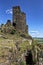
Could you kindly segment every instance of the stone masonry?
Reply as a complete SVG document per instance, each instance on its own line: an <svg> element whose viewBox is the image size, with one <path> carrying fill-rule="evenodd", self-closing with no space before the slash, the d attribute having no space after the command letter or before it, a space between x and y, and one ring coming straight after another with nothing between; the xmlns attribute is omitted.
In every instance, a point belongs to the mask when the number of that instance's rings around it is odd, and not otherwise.
<svg viewBox="0 0 43 65"><path fill-rule="evenodd" d="M15 27L16 31L24 33L28 33L28 25L26 25L26 14L25 13L21 11L20 6L17 6L13 7L13 20L12 25Z"/></svg>

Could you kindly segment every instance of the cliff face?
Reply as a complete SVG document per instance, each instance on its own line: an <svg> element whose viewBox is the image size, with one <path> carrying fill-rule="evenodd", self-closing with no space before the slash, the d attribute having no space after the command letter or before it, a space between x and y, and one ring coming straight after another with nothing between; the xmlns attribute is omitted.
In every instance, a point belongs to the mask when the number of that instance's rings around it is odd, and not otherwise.
<svg viewBox="0 0 43 65"><path fill-rule="evenodd" d="M26 24L26 15L23 11L22 13L21 10L19 6L15 6L14 8L13 6L13 23L12 23L15 27L18 32L27 33L28 33L28 26Z"/></svg>
<svg viewBox="0 0 43 65"><path fill-rule="evenodd" d="M21 36L17 34L13 35L7 34L2 34L4 35L0 35L0 65L26 65L25 56L27 52L27 49L31 49L32 47L30 44L28 39ZM3 60L2 61L2 59L3 59Z"/></svg>

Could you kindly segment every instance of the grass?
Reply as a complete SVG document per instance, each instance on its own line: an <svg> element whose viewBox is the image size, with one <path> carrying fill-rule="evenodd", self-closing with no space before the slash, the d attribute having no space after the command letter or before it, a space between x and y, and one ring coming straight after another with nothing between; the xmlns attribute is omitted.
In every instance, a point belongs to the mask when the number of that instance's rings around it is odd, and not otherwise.
<svg viewBox="0 0 43 65"><path fill-rule="evenodd" d="M7 61L5 60L7 59L3 57L7 56L5 55L9 56L9 52L12 51L13 52L15 47L15 43L18 41L22 41L22 42L19 43L19 46L20 50L18 52L17 56L19 59L22 53L23 55L24 51L25 53L27 49L32 49L32 44L31 46L28 40L23 41L22 40L24 39L18 34L13 34L15 35L7 34L1 34L7 38L0 37L0 63L3 62ZM37 41L38 40L34 41L33 45L35 45L33 46L37 45ZM13 65L16 63L12 64ZM2 59L3 59L3 60L2 61Z"/></svg>
<svg viewBox="0 0 43 65"><path fill-rule="evenodd" d="M27 49L32 49L32 45L30 45L28 40L27 40L23 42L19 45L20 47L20 51L22 54L25 50L25 53Z"/></svg>

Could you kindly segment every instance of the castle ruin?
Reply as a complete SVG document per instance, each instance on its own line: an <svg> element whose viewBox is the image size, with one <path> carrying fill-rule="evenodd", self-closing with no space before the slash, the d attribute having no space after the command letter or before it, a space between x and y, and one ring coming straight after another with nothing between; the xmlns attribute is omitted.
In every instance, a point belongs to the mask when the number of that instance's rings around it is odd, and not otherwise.
<svg viewBox="0 0 43 65"><path fill-rule="evenodd" d="M16 31L24 33L28 33L28 25L26 25L26 14L25 13L21 11L20 6L17 6L13 7L13 15L12 19L13 17L12 25L15 27Z"/></svg>

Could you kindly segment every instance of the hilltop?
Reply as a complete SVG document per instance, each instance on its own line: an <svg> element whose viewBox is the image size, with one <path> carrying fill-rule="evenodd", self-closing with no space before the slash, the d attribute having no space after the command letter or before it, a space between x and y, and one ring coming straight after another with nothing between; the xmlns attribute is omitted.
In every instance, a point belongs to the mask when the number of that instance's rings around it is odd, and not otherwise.
<svg viewBox="0 0 43 65"><path fill-rule="evenodd" d="M28 33L28 26L26 24L26 14L23 12L21 10L19 6L15 6L17 7L13 7L13 19L12 17L13 21L12 22L9 20L7 20L6 24L1 24L0 29L0 64L4 65L8 65L6 64L11 65L21 65L22 62L22 65L26 64L25 60L25 56L28 49L31 50L32 50L32 38ZM2 61L2 59L3 59L3 60Z"/></svg>
<svg viewBox="0 0 43 65"><path fill-rule="evenodd" d="M26 24L26 14L24 12L21 11L20 6L15 6L15 7L13 7L13 16L12 16L12 22L10 20L7 20L6 24L1 24L1 26L0 26L0 65L28 65L28 61L30 64L36 64L37 65L38 59L43 58L43 53L42 52L43 52L43 44L40 44L38 43L37 39L34 39L28 34L28 25ZM40 53L42 53L42 57ZM32 60L29 60L29 58ZM29 55L30 54L30 56ZM40 54L40 55L39 55ZM28 57L29 57L29 58ZM28 59L27 58L28 58ZM30 62L31 61L31 62Z"/></svg>
<svg viewBox="0 0 43 65"><path fill-rule="evenodd" d="M9 64L13 65L17 65L15 64L19 65L22 61L23 64L27 64L26 63L24 59L24 54L26 54L27 49L33 50L32 49L32 44L31 46L30 41L32 43L30 38L29 37L31 36L25 35L23 36L18 33L17 35L16 33L14 34L7 33L5 34L0 32L0 64L4 64L4 65L8 64L11 65ZM3 59L3 60L2 61L2 59Z"/></svg>

